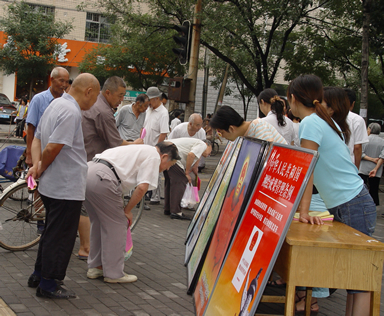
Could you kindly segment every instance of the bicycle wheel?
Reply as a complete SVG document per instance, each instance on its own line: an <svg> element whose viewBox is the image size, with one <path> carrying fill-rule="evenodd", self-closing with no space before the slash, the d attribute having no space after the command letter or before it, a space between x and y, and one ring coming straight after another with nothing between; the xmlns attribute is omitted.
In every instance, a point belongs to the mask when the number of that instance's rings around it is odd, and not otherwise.
<svg viewBox="0 0 384 316"><path fill-rule="evenodd" d="M0 231L0 247L13 251L25 250L37 244L40 240L40 236L37 232L37 221L44 220L45 218L45 209L38 192L30 193L28 190L26 181L23 181L8 190L5 190L0 200L0 221L2 225L2 229ZM14 196L19 196L18 200L13 199Z"/></svg>
<svg viewBox="0 0 384 316"><path fill-rule="evenodd" d="M219 151L219 147L218 143L214 142L212 144L212 150L210 155L213 156L215 156Z"/></svg>
<svg viewBox="0 0 384 316"><path fill-rule="evenodd" d="M142 214L144 207L144 203L145 199L144 196L139 205L139 207L135 206L131 211L133 215L133 219L130 227L131 231L133 231L137 225L142 215ZM124 199L124 206L126 206L128 204L129 198L130 197L125 196Z"/></svg>

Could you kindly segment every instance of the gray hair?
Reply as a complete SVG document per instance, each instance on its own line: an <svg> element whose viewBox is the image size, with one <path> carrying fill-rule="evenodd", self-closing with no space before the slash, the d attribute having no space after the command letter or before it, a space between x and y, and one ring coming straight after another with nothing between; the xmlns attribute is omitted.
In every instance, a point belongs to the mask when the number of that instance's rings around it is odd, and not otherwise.
<svg viewBox="0 0 384 316"><path fill-rule="evenodd" d="M51 72L50 77L53 78L57 78L59 75L60 71L65 71L68 75L69 77L69 73L68 70L63 67L55 67Z"/></svg>
<svg viewBox="0 0 384 316"><path fill-rule="evenodd" d="M113 76L113 77L108 78L105 82L103 86L102 91L104 93L108 90L113 93L117 91L119 87L127 88L126 87L126 85L123 79L117 76Z"/></svg>
<svg viewBox="0 0 384 316"><path fill-rule="evenodd" d="M136 98L136 101L134 102L140 102L142 104L149 100L149 98L145 93L141 93L143 94L139 94Z"/></svg>
<svg viewBox="0 0 384 316"><path fill-rule="evenodd" d="M376 135L380 134L381 130L381 128L380 124L376 123L370 123L368 127L371 131L371 134L376 134Z"/></svg>
<svg viewBox="0 0 384 316"><path fill-rule="evenodd" d="M201 120L202 119L202 115L199 113L194 113L190 115L188 122L192 124L194 123L195 118L197 115L200 116Z"/></svg>
<svg viewBox="0 0 384 316"><path fill-rule="evenodd" d="M210 140L206 139L204 139L203 142L208 146L212 146L212 142Z"/></svg>

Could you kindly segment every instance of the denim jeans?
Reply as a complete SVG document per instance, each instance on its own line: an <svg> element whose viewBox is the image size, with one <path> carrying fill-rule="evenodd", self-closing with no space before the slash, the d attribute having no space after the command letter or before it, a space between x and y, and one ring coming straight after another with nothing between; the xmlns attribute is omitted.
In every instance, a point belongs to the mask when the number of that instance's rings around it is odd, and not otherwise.
<svg viewBox="0 0 384 316"><path fill-rule="evenodd" d="M375 229L376 221L376 206L366 187L364 186L360 193L351 200L350 201L330 209L329 208L329 212L333 215L335 220L343 223L371 237Z"/></svg>
<svg viewBox="0 0 384 316"><path fill-rule="evenodd" d="M371 237L375 229L376 221L376 206L365 185L364 186L360 193L351 200L350 201L328 210L334 216L334 220L341 222ZM350 290L346 290L350 294L360 293L363 291Z"/></svg>

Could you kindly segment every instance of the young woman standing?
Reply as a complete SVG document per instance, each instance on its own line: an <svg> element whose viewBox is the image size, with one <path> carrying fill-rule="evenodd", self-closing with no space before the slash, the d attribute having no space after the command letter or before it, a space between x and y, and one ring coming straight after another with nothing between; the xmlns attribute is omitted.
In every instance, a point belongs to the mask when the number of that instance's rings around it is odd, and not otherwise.
<svg viewBox="0 0 384 316"><path fill-rule="evenodd" d="M302 75L293 80L288 86L287 95L293 114L301 118L299 135L302 147L318 151L320 155L299 207L300 211L300 221L307 223L317 223L319 219L308 215L312 192L313 183L315 185L330 213L334 215L334 219L344 223L368 235L372 235L376 222L376 211L374 203L362 180L358 175L357 169L350 159L348 147L345 145L343 136L339 128L330 117L323 103L323 88L321 80L315 75ZM370 307L370 292L348 291L346 312L346 316L368 316Z"/></svg>

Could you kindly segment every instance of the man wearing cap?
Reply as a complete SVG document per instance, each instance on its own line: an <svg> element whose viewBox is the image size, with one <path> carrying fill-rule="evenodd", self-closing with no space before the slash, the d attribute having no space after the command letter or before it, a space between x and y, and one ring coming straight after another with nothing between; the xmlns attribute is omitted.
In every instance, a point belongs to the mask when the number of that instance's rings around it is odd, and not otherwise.
<svg viewBox="0 0 384 316"><path fill-rule="evenodd" d="M162 94L157 87L150 87L147 91L147 95L149 99L149 107L146 113L146 117L145 119L144 126L146 133L144 140L144 144L154 146L158 143L164 141L166 137L169 132L169 117L167 109L164 106L161 101ZM150 204L160 204L160 185L158 185L157 189L152 191L152 195L151 199ZM161 179L159 174L159 184Z"/></svg>

